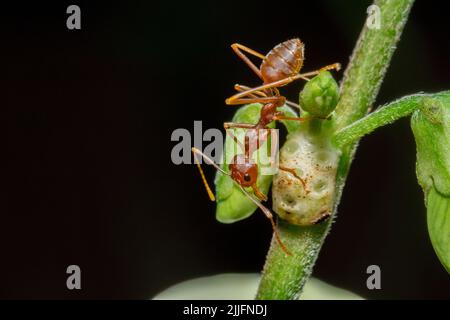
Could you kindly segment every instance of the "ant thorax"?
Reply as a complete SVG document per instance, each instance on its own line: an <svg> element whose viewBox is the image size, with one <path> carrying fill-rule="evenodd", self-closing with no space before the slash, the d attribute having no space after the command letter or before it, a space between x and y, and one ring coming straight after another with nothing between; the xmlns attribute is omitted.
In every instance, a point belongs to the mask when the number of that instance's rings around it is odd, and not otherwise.
<svg viewBox="0 0 450 320"><path fill-rule="evenodd" d="M274 177L272 193L273 199L273 209L279 216L293 224L305 226L315 224L327 218L331 215L333 208L336 181L335 180L338 164L340 152L332 146L328 139L325 139L319 136L312 136L304 130L300 130L289 136L284 146L280 151L280 166L289 167L295 169L297 175L303 179L303 184L294 176L288 172L279 170L278 174Z"/></svg>

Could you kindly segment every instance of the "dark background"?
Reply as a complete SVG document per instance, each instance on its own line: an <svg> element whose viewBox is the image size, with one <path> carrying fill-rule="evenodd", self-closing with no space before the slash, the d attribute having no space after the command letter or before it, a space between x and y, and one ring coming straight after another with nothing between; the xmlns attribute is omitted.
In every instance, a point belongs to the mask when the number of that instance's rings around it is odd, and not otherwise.
<svg viewBox="0 0 450 320"><path fill-rule="evenodd" d="M227 272L258 272L262 267L271 235L269 224L259 212L247 220L231 225L220 224L214 220L214 204L210 204L194 166L175 166L170 162L171 132L177 128L193 129L193 120L203 120L204 128L222 128L222 122L230 119L235 109L224 105L224 99L233 92L233 83L259 84L257 79L232 52L229 45L235 41L266 53L277 43L298 36L306 43L305 71L340 60L345 66L365 19L369 1L298 1L293 2L193 1L142 1L117 3L84 1L38 4L2 5L0 93L1 128L6 129L1 180L0 223L0 298L149 298L169 286L189 278ZM339 216L324 246L314 272L314 276L369 298L450 298L450 278L438 261L428 239L422 193L415 178L415 146L407 118L374 133L361 142L339 209ZM450 89L450 52L448 16L443 8L425 1L417 1L376 103L381 104L409 93ZM375 263L382 268L382 291L369 291L366 287L366 267ZM82 268L82 291L66 290L66 266L76 264ZM82 12L82 30L72 31L66 28L66 7L78 3ZM297 83L284 91L293 100L301 85ZM209 167L206 172L211 182L215 172Z"/></svg>

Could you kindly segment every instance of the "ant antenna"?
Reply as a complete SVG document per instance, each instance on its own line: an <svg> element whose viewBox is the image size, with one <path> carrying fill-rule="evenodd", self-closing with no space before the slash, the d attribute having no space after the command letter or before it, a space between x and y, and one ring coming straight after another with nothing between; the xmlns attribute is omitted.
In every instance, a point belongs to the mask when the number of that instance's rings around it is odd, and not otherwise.
<svg viewBox="0 0 450 320"><path fill-rule="evenodd" d="M339 71L341 68L341 64L339 63L333 63L335 64L328 65L323 67L318 70L313 71L301 74L297 74L297 75L293 77L297 77L308 81L311 79L307 78L307 77L316 75L323 71L334 70Z"/></svg>
<svg viewBox="0 0 450 320"><path fill-rule="evenodd" d="M244 146L238 139L231 131L228 127L228 129L226 128L225 130L227 135L229 135L235 142L240 148L243 152L245 152L245 148Z"/></svg>
<svg viewBox="0 0 450 320"><path fill-rule="evenodd" d="M286 101L285 103L287 104L287 105L295 108L301 110L301 109L300 105L291 101L287 100Z"/></svg>
<svg viewBox="0 0 450 320"><path fill-rule="evenodd" d="M286 247L283 243L280 237L273 218L273 215L269 209L267 208L256 199L240 185L238 183L238 185L244 194L254 202L263 212L270 221L272 226L273 231L277 242L282 250L286 255L292 255L291 253Z"/></svg>
<svg viewBox="0 0 450 320"><path fill-rule="evenodd" d="M228 173L227 173L218 166L208 157L199 150L194 147L190 150L192 150L194 157L196 163L200 173L203 182L206 190L211 201L215 202L215 197L209 185L202 169L199 161L197 157L197 155L199 155L203 157L209 164L213 165L216 169L220 171L224 174L229 175Z"/></svg>

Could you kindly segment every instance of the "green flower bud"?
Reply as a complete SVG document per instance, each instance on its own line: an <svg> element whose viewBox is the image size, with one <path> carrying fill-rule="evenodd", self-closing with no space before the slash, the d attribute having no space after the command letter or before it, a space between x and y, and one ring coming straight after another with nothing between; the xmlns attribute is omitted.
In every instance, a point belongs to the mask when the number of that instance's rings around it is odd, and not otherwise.
<svg viewBox="0 0 450 320"><path fill-rule="evenodd" d="M216 218L219 222L226 223L232 223L249 217L257 208L255 204L247 197L233 181L230 177L217 171L215 180L217 205L216 210ZM249 104L238 109L231 122L240 123L249 123L256 124L259 118L262 104ZM236 154L243 152L227 134L225 142L225 159L231 159ZM261 175L260 169L257 182L257 187L263 194L267 195L272 181L272 175ZM291 132L297 130L299 126L298 121L282 121L290 133ZM295 112L286 106L277 109L284 112L286 116L293 117L297 116ZM236 129L233 134L242 142L246 129ZM222 169L229 173L228 163L222 164ZM268 142L265 142L258 151L264 150ZM269 127L274 128L274 122ZM253 192L250 188L248 191L251 193Z"/></svg>
<svg viewBox="0 0 450 320"><path fill-rule="evenodd" d="M425 98L422 107L413 114L411 121L412 129L415 137L417 148L417 164L416 168L418 180L425 194L425 198L427 207L427 221L429 234L433 247L441 262L450 274L450 94L443 94Z"/></svg>
<svg viewBox="0 0 450 320"><path fill-rule="evenodd" d="M337 104L339 97L339 87L330 72L326 71L322 71L315 77L305 84L304 88L300 93L299 100L301 108L313 116L321 118L327 118L334 110Z"/></svg>

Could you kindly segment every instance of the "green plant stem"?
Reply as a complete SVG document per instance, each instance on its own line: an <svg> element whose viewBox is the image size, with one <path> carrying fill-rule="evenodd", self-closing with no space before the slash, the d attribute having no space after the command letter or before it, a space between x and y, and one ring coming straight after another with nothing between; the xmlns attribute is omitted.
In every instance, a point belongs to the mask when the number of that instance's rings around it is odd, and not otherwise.
<svg viewBox="0 0 450 320"><path fill-rule="evenodd" d="M416 94L404 97L377 109L378 110L357 121L337 132L333 138L334 144L340 149L359 140L364 136L372 132L379 127L392 123L401 118L409 115L421 106L424 98L428 96L424 94Z"/></svg>
<svg viewBox="0 0 450 320"><path fill-rule="evenodd" d="M335 123L336 131L343 128L364 116L374 102L383 78L388 66L407 19L413 0L379 0L374 3L379 6L381 13L381 28L377 30L364 27L345 73L341 88L341 96L336 110ZM311 272L321 247L335 217L338 204L355 149L355 144L343 147L336 179L337 188L335 194L335 207L332 218L321 224L307 228L293 226L281 220L278 225L278 230L282 239L292 252L292 256L286 256L280 249L274 239L272 239L256 298L261 299L298 299L303 287Z"/></svg>

